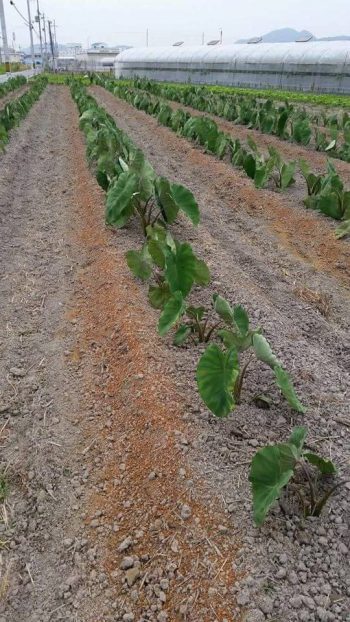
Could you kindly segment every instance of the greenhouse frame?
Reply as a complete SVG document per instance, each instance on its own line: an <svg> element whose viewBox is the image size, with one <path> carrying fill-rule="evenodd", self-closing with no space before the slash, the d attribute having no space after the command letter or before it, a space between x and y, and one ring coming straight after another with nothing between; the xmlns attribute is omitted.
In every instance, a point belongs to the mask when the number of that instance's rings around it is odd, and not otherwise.
<svg viewBox="0 0 350 622"><path fill-rule="evenodd" d="M308 41L310 42L241 44L189 47L165 47L133 48L123 51L117 58L115 62L116 77L123 78L141 77L161 81L257 88L271 88L287 90L299 90L307 92L335 93L350 94L350 41Z"/></svg>

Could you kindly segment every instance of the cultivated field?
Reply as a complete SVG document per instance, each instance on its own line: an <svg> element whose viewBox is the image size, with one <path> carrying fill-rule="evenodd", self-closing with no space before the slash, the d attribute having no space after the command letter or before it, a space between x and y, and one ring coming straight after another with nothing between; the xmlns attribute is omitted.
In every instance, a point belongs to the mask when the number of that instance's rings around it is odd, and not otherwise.
<svg viewBox="0 0 350 622"><path fill-rule="evenodd" d="M236 102L238 117L204 89L196 100L190 89L185 102L180 89L141 82L119 83L95 78L58 85L41 78L0 92L1 351L0 364L0 502L0 622L177 622L350 622L349 548L350 302L350 163L347 159L348 122L345 108L337 108L337 124L328 120L335 112L310 101L307 113L291 111L282 128L278 111L260 93L255 121L243 122L243 103ZM323 131L326 143L316 136Z"/></svg>

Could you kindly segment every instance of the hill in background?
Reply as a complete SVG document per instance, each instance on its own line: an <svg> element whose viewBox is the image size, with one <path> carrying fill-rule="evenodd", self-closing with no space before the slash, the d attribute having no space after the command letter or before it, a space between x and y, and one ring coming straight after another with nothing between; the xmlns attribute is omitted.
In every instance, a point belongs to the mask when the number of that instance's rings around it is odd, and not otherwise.
<svg viewBox="0 0 350 622"><path fill-rule="evenodd" d="M308 36L312 36L313 40L322 41L349 40L350 40L350 36L341 35L332 37L328 37L318 38L308 31L304 30L298 31L292 28L284 28L272 31L262 36L262 42L293 42L301 38L307 38ZM235 42L238 43L247 43L250 39L240 39Z"/></svg>

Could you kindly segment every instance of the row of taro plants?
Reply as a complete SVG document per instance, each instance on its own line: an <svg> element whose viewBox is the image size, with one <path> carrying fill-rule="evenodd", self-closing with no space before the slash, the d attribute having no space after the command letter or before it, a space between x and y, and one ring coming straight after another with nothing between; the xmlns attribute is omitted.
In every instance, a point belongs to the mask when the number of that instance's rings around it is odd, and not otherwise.
<svg viewBox="0 0 350 622"><path fill-rule="evenodd" d="M9 140L9 131L19 124L22 119L26 117L31 107L39 98L47 84L47 78L43 77L38 77L30 83L30 87L28 91L21 96L7 103L4 108L0 110L0 150L4 149Z"/></svg>
<svg viewBox="0 0 350 622"><path fill-rule="evenodd" d="M350 192L345 189L342 181L331 161L328 161L326 173L318 175L310 171L305 160L284 162L281 156L275 148L269 147L267 156L260 152L255 142L249 137L245 144L220 130L214 120L204 116L191 116L188 112L181 109L174 110L159 98L137 89L122 85L113 80L96 76L95 79L97 83L103 82L104 86L113 93L139 109L157 118L160 124L170 128L178 134L203 146L205 150L221 159L228 158L234 166L241 168L254 182L255 186L260 189L265 188L269 184L282 191L287 189L295 183L295 176L297 168L306 181L307 193L304 203L307 208L314 209L327 216L342 222L335 232L336 236L340 238L350 233Z"/></svg>
<svg viewBox="0 0 350 622"><path fill-rule="evenodd" d="M195 347L199 344L208 344L198 363L196 377L199 393L211 412L218 417L226 417L240 401L243 383L249 366L254 358L270 367L276 383L291 407L299 413L304 413L305 409L298 398L289 375L271 349L260 327L252 328L246 311L240 304L232 307L227 300L216 293L208 306L193 306L190 299L196 288L208 286L210 279L210 272L205 262L197 257L190 244L174 238L168 230L182 211L196 227L200 220L199 208L193 194L183 186L157 176L151 164L125 133L118 128L111 117L77 81L72 81L71 91L80 113L80 127L86 136L87 156L94 169L98 183L106 192L106 224L114 228L122 228L133 219L138 221L143 240L141 250L131 250L126 253L126 261L133 274L142 281L149 283L148 298L151 306L159 310L158 332L162 337L173 330L174 345L181 346L187 341ZM296 471L303 470L307 475L307 485L311 488L308 498L303 500L303 513L317 515L334 487L318 498L315 472L334 476L337 470L332 463L311 452L305 453L302 447L308 430L304 427L297 427L287 443L264 447L257 452L251 463L250 478L252 487L255 522L259 525L263 522L269 510Z"/></svg>
<svg viewBox="0 0 350 622"><path fill-rule="evenodd" d="M23 86L27 83L27 78L24 76L19 76L12 78L8 79L5 83L1 84L0 85L0 99L9 93Z"/></svg>
<svg viewBox="0 0 350 622"><path fill-rule="evenodd" d="M328 115L324 112L311 112L305 108L297 107L286 101L281 104L269 99L265 100L252 96L214 92L207 87L165 85L147 80L138 79L133 82L135 87L149 92L167 99L179 102L205 112L219 116L238 125L244 125L251 129L255 129L264 133L274 135L283 140L288 140L305 146L312 144L317 151L327 152L333 157L350 162L350 115L346 112Z"/></svg>

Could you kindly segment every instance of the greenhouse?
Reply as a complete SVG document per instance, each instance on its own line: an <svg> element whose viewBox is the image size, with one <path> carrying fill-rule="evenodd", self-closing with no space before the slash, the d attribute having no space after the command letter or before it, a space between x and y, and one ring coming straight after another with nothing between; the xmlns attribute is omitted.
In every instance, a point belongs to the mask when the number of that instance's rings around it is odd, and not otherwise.
<svg viewBox="0 0 350 622"><path fill-rule="evenodd" d="M161 81L187 82L197 84L213 84L242 87L283 89L330 93L350 93L350 41L312 41L308 42L239 44L187 47L169 47L133 48L122 52L115 61L116 77L127 78L138 76Z"/></svg>

